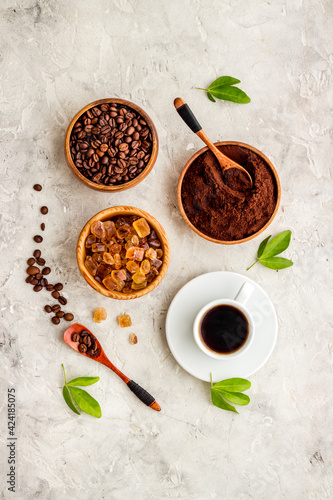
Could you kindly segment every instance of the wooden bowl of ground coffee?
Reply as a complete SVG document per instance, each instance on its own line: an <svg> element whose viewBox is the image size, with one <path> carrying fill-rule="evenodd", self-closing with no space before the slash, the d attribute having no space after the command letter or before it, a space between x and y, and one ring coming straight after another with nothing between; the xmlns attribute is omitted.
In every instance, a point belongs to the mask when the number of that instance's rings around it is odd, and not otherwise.
<svg viewBox="0 0 333 500"><path fill-rule="evenodd" d="M132 102L116 98L110 98L96 101L87 105L74 116L67 130L65 138L65 155L69 166L78 179L86 185L99 191L114 192L128 189L136 185L144 179L152 169L156 161L158 150L158 135L153 122L145 111Z"/></svg>
<svg viewBox="0 0 333 500"><path fill-rule="evenodd" d="M185 220L192 230L202 237L210 241L221 244L236 244L246 242L257 236L267 228L274 218L279 206L281 194L280 182L275 168L266 156L255 148L243 143L225 141L214 143L224 154L241 165L251 174L253 181L253 189L237 197L227 185L224 189L217 185L212 174L213 169L219 171L219 165L215 157L207 147L202 149L192 156L186 164L179 179L177 196L180 210Z"/></svg>

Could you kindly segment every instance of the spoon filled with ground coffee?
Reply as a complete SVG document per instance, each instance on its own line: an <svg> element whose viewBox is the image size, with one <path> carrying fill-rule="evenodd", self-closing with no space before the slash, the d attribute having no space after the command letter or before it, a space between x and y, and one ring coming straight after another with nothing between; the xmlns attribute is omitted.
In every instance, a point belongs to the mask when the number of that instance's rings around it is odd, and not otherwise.
<svg viewBox="0 0 333 500"><path fill-rule="evenodd" d="M252 189L253 183L250 173L240 165L223 154L207 136L191 110L182 98L176 98L174 101L174 105L178 113L191 130L204 142L216 157L220 165L222 173L221 178L215 170L212 173L217 184L224 188L221 183L228 186L234 193L237 197L237 193L244 193Z"/></svg>

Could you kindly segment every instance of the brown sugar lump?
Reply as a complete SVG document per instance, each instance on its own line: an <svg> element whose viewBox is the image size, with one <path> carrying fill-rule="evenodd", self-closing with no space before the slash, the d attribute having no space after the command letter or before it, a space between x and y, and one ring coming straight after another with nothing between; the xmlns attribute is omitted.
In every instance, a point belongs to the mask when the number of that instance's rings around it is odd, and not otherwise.
<svg viewBox="0 0 333 500"><path fill-rule="evenodd" d="M137 290L141 290L150 284L159 273L159 269L163 263L163 251L157 234L143 217L131 216L127 217L119 216L112 220L102 221L95 221L91 224L90 232L85 241L85 267L89 274L100 284L110 291L115 291L129 294Z"/></svg>

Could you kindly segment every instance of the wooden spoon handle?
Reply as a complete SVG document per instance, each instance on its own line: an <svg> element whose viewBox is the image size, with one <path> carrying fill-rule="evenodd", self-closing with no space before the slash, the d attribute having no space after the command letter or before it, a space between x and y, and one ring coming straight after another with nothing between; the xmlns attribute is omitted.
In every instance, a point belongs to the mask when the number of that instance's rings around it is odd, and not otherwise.
<svg viewBox="0 0 333 500"><path fill-rule="evenodd" d="M142 402L156 411L160 411L161 409L159 405L156 401L155 398L138 384L130 379L112 364L105 354L104 357L100 362L109 368L115 373L126 383L129 388Z"/></svg>
<svg viewBox="0 0 333 500"><path fill-rule="evenodd" d="M199 132L203 128L201 126L188 105L189 104L186 104L184 100L180 98L176 98L174 101L174 105L178 113L191 130L195 133Z"/></svg>
<svg viewBox="0 0 333 500"><path fill-rule="evenodd" d="M159 405L156 401L154 397L144 389L138 384L132 380L130 380L127 384L130 390L145 404L153 409L157 411L160 411L161 409Z"/></svg>
<svg viewBox="0 0 333 500"><path fill-rule="evenodd" d="M222 160L220 164L223 173L226 169L230 165L234 166L236 162L234 162L220 152L214 144L208 137L203 130L201 126L188 105L184 100L180 98L176 98L174 101L174 105L178 113L191 130L209 147L214 154L218 157L219 161Z"/></svg>

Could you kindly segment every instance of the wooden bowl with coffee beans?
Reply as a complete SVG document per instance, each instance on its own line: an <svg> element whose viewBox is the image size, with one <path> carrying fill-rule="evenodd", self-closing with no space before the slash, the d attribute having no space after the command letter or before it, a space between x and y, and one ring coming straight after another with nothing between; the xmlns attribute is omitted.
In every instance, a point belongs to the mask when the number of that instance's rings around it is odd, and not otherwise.
<svg viewBox="0 0 333 500"><path fill-rule="evenodd" d="M80 271L87 283L102 295L119 300L126 300L138 298L151 292L163 279L167 271L170 258L170 249L167 235L159 222L148 213L135 207L123 206L118 206L102 210L88 221L82 230L77 245L77 259Z"/></svg>
<svg viewBox="0 0 333 500"><path fill-rule="evenodd" d="M65 138L65 155L69 166L78 179L86 185L98 191L115 192L131 188L143 180L153 168L158 154L158 137L156 129L151 119L144 110L132 102L116 98L97 100L87 105L74 116L67 130Z"/></svg>

